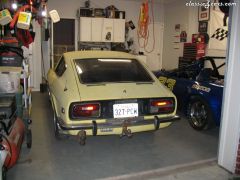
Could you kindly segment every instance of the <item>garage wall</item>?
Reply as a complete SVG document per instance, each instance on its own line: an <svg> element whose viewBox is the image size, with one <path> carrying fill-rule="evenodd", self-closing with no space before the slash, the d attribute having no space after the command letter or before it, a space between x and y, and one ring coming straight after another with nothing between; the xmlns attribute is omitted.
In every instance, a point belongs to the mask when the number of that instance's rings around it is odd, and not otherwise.
<svg viewBox="0 0 240 180"><path fill-rule="evenodd" d="M163 68L166 69L172 69L177 67L178 65L178 57L183 55L183 43L181 43L180 48L181 49L174 49L173 46L173 37L175 30L175 24L180 24L184 26L187 32L187 41L191 43L191 38L193 33L198 33L198 7L188 7L186 6L186 2L191 2L187 0L180 0L173 2L164 5L164 22L165 26L164 31L163 54ZM226 56L226 51L218 50L207 50L206 55L211 56Z"/></svg>
<svg viewBox="0 0 240 180"><path fill-rule="evenodd" d="M30 47L30 59L29 65L30 63L31 81L31 85L33 89L33 91L39 91L40 89L40 84L42 81L42 72L41 57L42 59L41 52L41 28L39 24L35 21L32 22L34 23L32 23L35 34L35 38L33 43L32 44L32 48Z"/></svg>
<svg viewBox="0 0 240 180"><path fill-rule="evenodd" d="M48 46L49 48L49 42L45 41L42 41L41 36L41 27L38 22L34 21L32 22L34 33L35 31L35 38L33 43L31 44L30 44L29 48L24 48L26 58L27 56L29 60L30 76L31 82L31 86L33 91L40 91L40 83L42 83L42 77L46 77L47 71L49 70L50 66L50 52ZM43 73L42 70L42 60L44 63L44 73L46 74L41 74ZM41 48L44 48L42 49L43 53L41 52ZM43 54L43 58L42 56Z"/></svg>
<svg viewBox="0 0 240 180"><path fill-rule="evenodd" d="M97 0L91 0L91 7L100 8L104 8L110 5L114 5L116 7L120 10L126 11L126 21L132 20L137 27L138 20L139 14L140 6L143 1L144 0L100 0L102 1ZM86 0L68 0L66 1L52 0L48 2L48 12L54 9L57 10L61 18L68 18L76 20L75 29L76 33L75 40L75 45L77 48L77 43L78 21L76 17L77 11L80 7L83 7ZM164 7L160 1L156 1L154 5L154 11L155 13L154 18L156 23L163 24L164 20ZM50 42L42 42L42 45L44 57L43 57L45 68L45 73L47 73L50 67ZM34 83L34 90L39 90L39 85L41 82L41 70L37 69L39 70L33 71L33 77L35 77ZM129 37L133 37L134 41L134 46L137 54L139 50L137 34L137 28L135 30L130 30ZM37 52L36 62L41 62L41 57L38 51ZM34 67L42 67L37 63L33 63ZM35 50L39 50L41 46L39 44ZM39 39L38 44L40 40ZM154 62L153 65L154 67Z"/></svg>
<svg viewBox="0 0 240 180"><path fill-rule="evenodd" d="M139 15L139 11L142 1L140 0L110 0L100 0L102 1L96 0L91 0L91 7L98 8L104 8L110 5L113 5L120 10L122 10L126 11L126 21L132 20L137 28L138 19ZM60 17L65 18L73 18L77 20L76 15L77 11L80 7L84 7L84 4L85 0L74 0L62 1L56 0L52 0L48 2L48 10L56 9L59 13ZM163 10L163 6L160 2L156 2L154 6L155 17L155 21L158 22L163 23L164 19L163 17L164 13ZM133 37L134 41L134 45L136 48L136 52L139 52L137 36L137 30L136 29L132 31L130 29L130 37ZM77 23L75 27L78 27ZM77 33L77 28L76 31ZM76 41L77 43L77 38Z"/></svg>
<svg viewBox="0 0 240 180"><path fill-rule="evenodd" d="M183 48L182 49L182 44L181 42L180 49L174 49L174 42L173 44L174 38L175 28L175 24L179 24L184 25L188 35L189 37L188 28L188 15L189 9L185 5L184 0L178 0L178 1L166 4L165 3L164 10L164 30L163 51L163 68L166 69L172 69L178 66L178 57L183 55L182 54Z"/></svg>

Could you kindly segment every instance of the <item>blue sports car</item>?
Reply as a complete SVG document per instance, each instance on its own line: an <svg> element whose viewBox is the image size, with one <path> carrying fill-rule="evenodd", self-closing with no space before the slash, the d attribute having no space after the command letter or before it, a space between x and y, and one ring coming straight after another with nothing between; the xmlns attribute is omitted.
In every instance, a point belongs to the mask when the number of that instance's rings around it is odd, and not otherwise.
<svg viewBox="0 0 240 180"><path fill-rule="evenodd" d="M220 74L219 68L220 69L224 68L225 62L224 62L217 66L216 64L219 64L219 61L223 61L226 57L211 57L207 56L195 61L189 65L176 69L169 71L160 70L154 73L163 84L170 89L171 89L176 96L178 101L178 105L179 109L183 111L187 115L189 123L193 128L197 130L201 130L208 129L216 125L219 126L220 122L223 92L224 76ZM206 69L206 64L209 66Z"/></svg>

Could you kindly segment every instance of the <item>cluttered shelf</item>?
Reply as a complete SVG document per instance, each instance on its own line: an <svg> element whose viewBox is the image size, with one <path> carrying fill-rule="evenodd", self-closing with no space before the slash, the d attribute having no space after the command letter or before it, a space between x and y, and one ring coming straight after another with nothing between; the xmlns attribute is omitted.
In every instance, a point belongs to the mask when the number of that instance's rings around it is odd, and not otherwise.
<svg viewBox="0 0 240 180"><path fill-rule="evenodd" d="M23 51L20 47L14 46L12 46L8 44L6 45L2 44L1 46L0 44L0 96L3 96L11 94L16 97L17 116L18 117L24 120L25 119L30 118L31 95L31 87L30 76L29 65L27 64L27 60L25 59L23 55ZM4 113L5 108L0 107L0 112ZM25 118L26 114L22 112L26 110L25 109L27 110L28 114Z"/></svg>
<svg viewBox="0 0 240 180"><path fill-rule="evenodd" d="M35 32L33 29L34 26L31 20L35 19L41 27L44 18L44 16L41 12L46 9L47 1L43 0L39 1L24 0L18 1L9 1L5 0L1 1L0 20L0 157L0 169L1 167L0 177L6 178L6 172L16 164L20 153L23 141L23 138L28 148L31 148L32 143L31 122L30 114L31 112L31 77L29 68L30 54L26 55L23 51L29 48L34 41L35 37ZM55 9L49 12L53 22L58 22L60 19ZM12 119L9 124L9 119Z"/></svg>

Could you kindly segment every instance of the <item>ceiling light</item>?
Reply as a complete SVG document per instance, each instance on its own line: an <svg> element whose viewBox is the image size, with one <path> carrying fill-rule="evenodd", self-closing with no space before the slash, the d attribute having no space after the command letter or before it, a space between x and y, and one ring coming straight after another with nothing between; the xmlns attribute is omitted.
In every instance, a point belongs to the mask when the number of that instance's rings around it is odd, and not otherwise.
<svg viewBox="0 0 240 180"><path fill-rule="evenodd" d="M13 3L12 3L11 7L12 5L12 9L16 10L18 6L16 2L15 2Z"/></svg>
<svg viewBox="0 0 240 180"><path fill-rule="evenodd" d="M47 7L45 3L42 5L41 11L42 10L41 12L41 16L44 17L48 16L47 15Z"/></svg>
<svg viewBox="0 0 240 180"><path fill-rule="evenodd" d="M41 13L42 16L45 17L46 17L47 13L46 10L43 10Z"/></svg>

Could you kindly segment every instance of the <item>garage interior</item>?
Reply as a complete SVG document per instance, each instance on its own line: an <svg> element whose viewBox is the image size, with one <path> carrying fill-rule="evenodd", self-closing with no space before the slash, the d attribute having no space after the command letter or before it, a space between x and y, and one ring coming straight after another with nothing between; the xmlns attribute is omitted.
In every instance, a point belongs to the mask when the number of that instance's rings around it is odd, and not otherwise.
<svg viewBox="0 0 240 180"><path fill-rule="evenodd" d="M128 174L143 172L170 166L190 163L203 160L216 161L218 141L218 130L217 128L209 132L198 132L189 128L186 118L171 125L171 127L152 132L139 133L135 135L130 139L124 136L121 140L118 136L104 136L88 137L85 146L80 146L74 137L68 138L64 138L60 141L55 139L53 131L53 124L51 120L53 116L50 104L46 93L44 96L40 93L33 93L33 106L36 102L36 106L33 109L32 119L40 119L32 125L33 139L33 146L29 153L22 152L23 156L20 158L19 163L9 174L9 179L32 179L32 178L41 180L46 178L51 179L68 179L66 178L77 179L80 175L82 179L100 179ZM31 176L27 175L31 171Z"/></svg>
<svg viewBox="0 0 240 180"><path fill-rule="evenodd" d="M139 47L143 40L138 44L138 25L139 13L143 0L104 0L100 2L96 0L87 1L81 0L60 1L54 0L44 1L38 1L41 5L37 11L44 9L48 12L41 25L33 19L30 23L35 35L33 42L22 46L24 57L28 59L29 64L22 68L27 68L30 78L22 77L21 83L23 87L27 85L31 90L28 97L24 96L24 87L22 99L30 111L29 116L23 118L26 128L31 130L31 149L28 143L21 146L17 163L7 170L7 179L15 180L22 179L28 180L33 179L39 180L44 179L54 180L69 179L225 179L238 178L240 174L239 147L240 132L239 95L240 86L237 82L240 55L238 50L240 38L239 32L240 28L240 3L236 0L231 2L235 4L230 7L228 26L229 33L225 45L219 49L213 48L201 38L199 28L200 22L207 22L206 33L210 33L212 13L210 8L207 20L199 20L199 4L191 4L192 1L182 0L149 0L149 16L153 12L149 26L149 37L148 44L144 47ZM191 43L194 38L205 43L204 49L198 54L186 54L192 57L203 56L226 56L226 69L221 70L225 75L220 127L202 131L196 131L189 125L188 120L184 112L178 110L181 120L174 122L168 127L153 131L137 133L131 138L115 136L88 136L85 147L78 144L76 137L68 136L62 136L58 140L54 135L54 128L53 119L54 115L47 91L47 73L51 66L55 66L63 53L76 50L103 50L122 51L126 50L145 63L151 71L157 71L161 69L170 70L190 62L180 58L184 56L184 44ZM92 30L84 23L88 10L81 14L81 9L86 11L89 7L97 9L100 17L102 10L108 7L113 6L119 9L119 26L124 25L124 32L119 27L118 38L123 39L123 43L101 42L86 39L93 38ZM1 1L3 10L14 1ZM92 18L91 29L96 22L95 28L99 26L96 18ZM3 35L5 25L0 24ZM0 69L1 73L5 73L6 69ZM58 14L50 15L51 11ZM1 44L4 43L2 34ZM193 1L199 3L205 1ZM25 136L25 141L29 140Z"/></svg>

